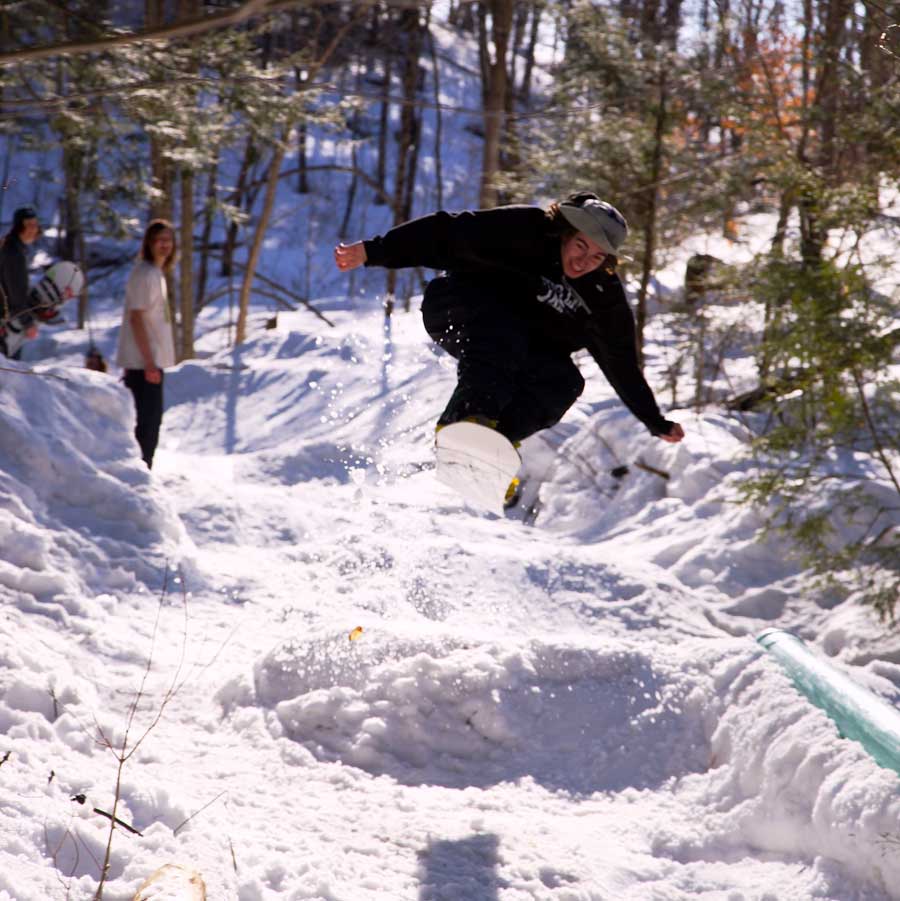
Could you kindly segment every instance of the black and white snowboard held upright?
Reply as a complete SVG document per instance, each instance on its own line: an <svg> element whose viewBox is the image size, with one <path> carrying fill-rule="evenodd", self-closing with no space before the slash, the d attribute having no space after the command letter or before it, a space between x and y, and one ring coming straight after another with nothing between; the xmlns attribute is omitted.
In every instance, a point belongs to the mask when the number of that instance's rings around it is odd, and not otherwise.
<svg viewBox="0 0 900 901"><path fill-rule="evenodd" d="M49 322L56 316L64 303L80 294L84 288L85 278L80 266L68 261L60 261L50 266L44 273L42 277L31 289L29 293L30 306L27 312L38 321ZM25 342L28 325L22 322L21 315L0 322L5 332L7 354L11 356L17 352Z"/></svg>

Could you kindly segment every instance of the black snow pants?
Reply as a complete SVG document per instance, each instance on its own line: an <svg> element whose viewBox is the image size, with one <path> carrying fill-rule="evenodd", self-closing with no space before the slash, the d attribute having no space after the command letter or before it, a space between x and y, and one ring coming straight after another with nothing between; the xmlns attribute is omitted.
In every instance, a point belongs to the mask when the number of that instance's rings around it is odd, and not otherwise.
<svg viewBox="0 0 900 901"><path fill-rule="evenodd" d="M148 468L152 468L153 457L157 446L163 414L163 381L156 385L148 382L142 369L125 369L124 382L134 396L136 411L136 420L135 436L140 447L142 457Z"/></svg>
<svg viewBox="0 0 900 901"><path fill-rule="evenodd" d="M422 306L425 329L435 342L458 360L458 384L438 422L446 424L477 415L496 421L498 430L512 441L519 441L540 430L556 424L581 394L586 384L568 352L547 346L541 335L515 314L514 304L499 299L494 286L459 280L451 275L438 277L427 285Z"/></svg>

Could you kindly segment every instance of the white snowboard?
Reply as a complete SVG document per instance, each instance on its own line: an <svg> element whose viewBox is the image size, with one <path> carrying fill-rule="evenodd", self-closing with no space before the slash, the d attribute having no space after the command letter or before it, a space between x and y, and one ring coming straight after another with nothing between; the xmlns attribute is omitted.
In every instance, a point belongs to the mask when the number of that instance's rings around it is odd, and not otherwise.
<svg viewBox="0 0 900 901"><path fill-rule="evenodd" d="M64 302L80 294L84 288L85 280L82 270L75 264L69 261L60 261L50 266L44 273L41 279L31 290L31 299L40 307L44 309L58 309Z"/></svg>
<svg viewBox="0 0 900 901"><path fill-rule="evenodd" d="M60 261L50 266L44 273L41 279L31 289L29 293L30 306L29 311L38 322L50 320L66 301L79 295L84 288L85 278L81 269L74 263L67 261ZM27 327L22 324L18 316L5 323L7 355L12 356L25 343Z"/></svg>
<svg viewBox="0 0 900 901"><path fill-rule="evenodd" d="M206 901L206 892L205 885L199 874L178 864L166 864L154 872L140 887L132 901Z"/></svg>
<svg viewBox="0 0 900 901"><path fill-rule="evenodd" d="M436 475L438 480L454 489L466 500L480 508L499 515L503 514L505 494L521 463L521 459L516 449L502 434L490 428L469 422L458 422L443 427L437 433L435 442L436 452Z"/></svg>

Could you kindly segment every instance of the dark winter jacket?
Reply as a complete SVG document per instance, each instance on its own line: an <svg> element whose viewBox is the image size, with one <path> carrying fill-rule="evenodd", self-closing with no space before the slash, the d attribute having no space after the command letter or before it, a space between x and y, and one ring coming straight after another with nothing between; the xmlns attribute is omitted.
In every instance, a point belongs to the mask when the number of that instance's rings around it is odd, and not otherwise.
<svg viewBox="0 0 900 901"><path fill-rule="evenodd" d="M16 234L10 233L3 240L0 252L0 324L7 319L18 318L16 325L20 328L26 328L31 325L35 318L27 311L34 305L29 297L28 260L26 246Z"/></svg>
<svg viewBox="0 0 900 901"><path fill-rule="evenodd" d="M439 212L401 224L383 235L364 242L368 264L393 268L421 266L448 271L464 298L467 284L495 285L497 302L509 306L510 315L523 317L547 346L568 354L587 348L625 405L655 435L667 433L673 424L664 419L640 369L637 356L634 319L618 275L599 269L572 281L563 275L560 253L560 240L543 209L532 206L509 206L457 213Z"/></svg>

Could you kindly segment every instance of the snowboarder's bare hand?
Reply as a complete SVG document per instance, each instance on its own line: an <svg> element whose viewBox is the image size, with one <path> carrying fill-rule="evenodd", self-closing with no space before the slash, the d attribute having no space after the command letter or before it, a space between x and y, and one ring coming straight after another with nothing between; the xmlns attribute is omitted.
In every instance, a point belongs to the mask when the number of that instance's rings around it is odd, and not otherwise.
<svg viewBox="0 0 900 901"><path fill-rule="evenodd" d="M150 384L160 384L162 380L162 371L154 365L144 367L144 373L146 382Z"/></svg>
<svg viewBox="0 0 900 901"><path fill-rule="evenodd" d="M342 271L348 271L356 268L364 264L367 258L364 243L361 241L349 245L342 243L337 246L334 251L335 265Z"/></svg>
<svg viewBox="0 0 900 901"><path fill-rule="evenodd" d="M27 328L25 333L25 337L29 339L37 338L38 332L38 325L32 325Z"/></svg>
<svg viewBox="0 0 900 901"><path fill-rule="evenodd" d="M660 434L658 437L667 442L672 443L678 443L683 439L685 434L683 428L677 423L674 422L668 433Z"/></svg>

